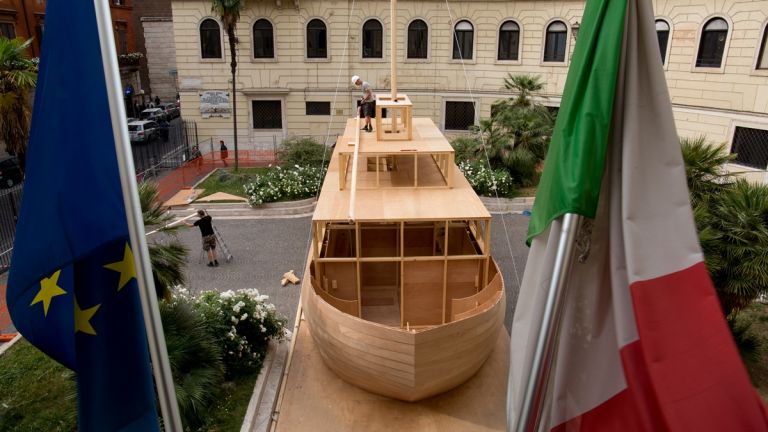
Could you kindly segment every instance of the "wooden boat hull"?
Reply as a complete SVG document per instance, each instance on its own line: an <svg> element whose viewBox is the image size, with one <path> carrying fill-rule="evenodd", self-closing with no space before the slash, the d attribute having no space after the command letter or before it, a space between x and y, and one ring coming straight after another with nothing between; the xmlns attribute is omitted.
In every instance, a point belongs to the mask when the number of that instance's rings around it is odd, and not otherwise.
<svg viewBox="0 0 768 432"><path fill-rule="evenodd" d="M308 323L310 332L326 365L340 377L349 383L374 393L405 401L417 401L443 392L462 384L477 372L492 352L503 324L505 312L504 287L500 272L496 271L493 279L483 290L470 298L453 300L455 310L463 302L466 312L454 314L452 322L427 328L407 330L360 319L333 306L319 295L308 267L302 281L302 303L305 319Z"/></svg>

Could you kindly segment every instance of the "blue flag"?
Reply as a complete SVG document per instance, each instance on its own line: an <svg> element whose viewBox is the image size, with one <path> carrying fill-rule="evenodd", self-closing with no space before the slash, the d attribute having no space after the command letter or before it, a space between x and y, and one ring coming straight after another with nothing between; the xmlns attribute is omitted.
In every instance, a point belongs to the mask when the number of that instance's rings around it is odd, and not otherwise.
<svg viewBox="0 0 768 432"><path fill-rule="evenodd" d="M46 26L32 120L24 194L17 229L7 293L7 303L15 327L35 346L77 373L79 431L111 431L116 430L155 431L159 429L149 357L119 175L94 5L92 1L49 0L47 4Z"/></svg>

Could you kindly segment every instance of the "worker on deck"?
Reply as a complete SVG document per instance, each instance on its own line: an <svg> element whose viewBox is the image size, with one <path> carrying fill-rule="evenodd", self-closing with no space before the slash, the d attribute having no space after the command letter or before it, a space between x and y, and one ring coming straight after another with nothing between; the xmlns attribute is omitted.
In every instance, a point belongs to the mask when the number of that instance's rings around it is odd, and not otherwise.
<svg viewBox="0 0 768 432"><path fill-rule="evenodd" d="M364 81L359 76L354 75L351 80L354 86L361 86L363 96L359 102L358 113L358 117L365 117L365 125L361 130L368 132L372 132L373 130L371 123L371 118L374 114L375 95L370 84Z"/></svg>

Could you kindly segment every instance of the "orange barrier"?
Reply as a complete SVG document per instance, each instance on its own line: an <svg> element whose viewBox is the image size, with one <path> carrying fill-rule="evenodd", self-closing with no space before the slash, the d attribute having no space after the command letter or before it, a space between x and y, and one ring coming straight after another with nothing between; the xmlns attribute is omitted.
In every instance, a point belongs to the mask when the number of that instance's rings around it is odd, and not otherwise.
<svg viewBox="0 0 768 432"><path fill-rule="evenodd" d="M206 154L199 158L190 160L178 168L162 174L157 180L159 199L165 202L183 188L190 188L215 169L222 168L234 167L234 151L228 151L227 159L222 159L220 150ZM255 167L263 167L276 163L274 152L261 150L239 150L238 155L238 163L240 168Z"/></svg>

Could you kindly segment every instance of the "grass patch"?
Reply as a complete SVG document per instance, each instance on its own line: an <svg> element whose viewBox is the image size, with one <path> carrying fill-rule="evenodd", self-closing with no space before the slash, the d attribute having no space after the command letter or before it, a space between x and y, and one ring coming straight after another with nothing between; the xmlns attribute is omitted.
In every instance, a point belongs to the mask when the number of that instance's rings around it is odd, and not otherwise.
<svg viewBox="0 0 768 432"><path fill-rule="evenodd" d="M73 372L57 363L34 347L22 338L0 358L0 430L37 431L75 431L77 420L76 397L76 386Z"/></svg>
<svg viewBox="0 0 768 432"><path fill-rule="evenodd" d="M228 382L223 385L222 397L209 409L208 414L209 418L205 426L200 429L201 431L212 432L239 431L243 422L248 405L253 392L258 373L251 374L239 377L233 382Z"/></svg>
<svg viewBox="0 0 768 432"><path fill-rule="evenodd" d="M21 339L0 358L0 431L77 431L76 383L73 372L56 362L31 345L26 339ZM215 403L208 409L204 427L200 431L212 432L239 431L259 372L246 375L237 377L235 381L226 383L221 387Z"/></svg>
<svg viewBox="0 0 768 432"><path fill-rule="evenodd" d="M266 167L260 168L241 168L235 173L232 168L224 169L218 169L211 174L207 179L198 185L198 188L206 189L200 197L208 196L218 192L222 192L242 197L246 197L243 186L254 181L256 176L265 174L270 169Z"/></svg>
<svg viewBox="0 0 768 432"><path fill-rule="evenodd" d="M739 313L738 320L741 322L746 321L751 323L749 332L757 338L760 343L760 347L758 352L759 358L755 361L750 361L744 362L754 385L764 402L768 403L768 305L758 303L754 303Z"/></svg>

